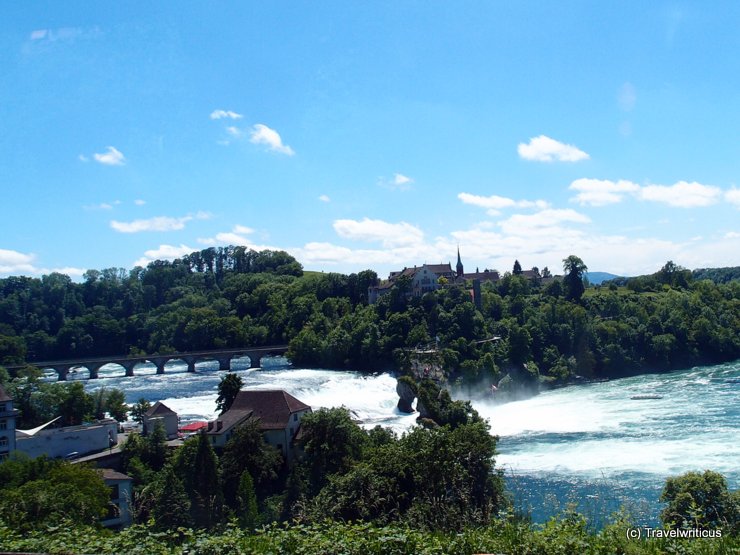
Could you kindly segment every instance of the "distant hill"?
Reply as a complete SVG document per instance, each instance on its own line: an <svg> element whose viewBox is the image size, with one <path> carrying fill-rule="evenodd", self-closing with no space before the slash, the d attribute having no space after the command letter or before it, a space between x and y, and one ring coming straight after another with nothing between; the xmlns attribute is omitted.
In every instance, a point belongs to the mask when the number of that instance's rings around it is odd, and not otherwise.
<svg viewBox="0 0 740 555"><path fill-rule="evenodd" d="M605 272L586 272L586 276L590 284L594 285L598 285L605 281L620 277L622 277L611 273Z"/></svg>
<svg viewBox="0 0 740 555"><path fill-rule="evenodd" d="M695 280L709 279L715 283L727 283L734 280L740 279L740 267L724 267L722 268L705 268L693 270L692 275Z"/></svg>

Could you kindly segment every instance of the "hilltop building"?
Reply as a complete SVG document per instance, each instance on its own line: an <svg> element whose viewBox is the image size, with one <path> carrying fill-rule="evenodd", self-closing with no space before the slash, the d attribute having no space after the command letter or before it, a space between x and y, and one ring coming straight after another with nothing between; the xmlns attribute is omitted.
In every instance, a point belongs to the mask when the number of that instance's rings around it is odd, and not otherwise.
<svg viewBox="0 0 740 555"><path fill-rule="evenodd" d="M460 252L458 247L456 269L452 269L451 263L443 264L424 264L418 267L406 268L402 270L390 272L388 279L369 288L368 293L369 304L374 304L383 295L390 291L402 276L408 276L411 281L410 296L420 296L448 285L464 285L467 280L472 280L476 290L475 282L497 282L500 278L498 271L486 269L481 273L478 269L473 273L465 274Z"/></svg>
<svg viewBox="0 0 740 555"><path fill-rule="evenodd" d="M266 442L274 446L282 453L287 465L290 466L300 452L301 420L304 415L311 412L311 407L282 390L241 390L237 395L231 407L214 421L209 422L206 432L215 448L223 448L238 427L254 419L259 422L259 428Z"/></svg>

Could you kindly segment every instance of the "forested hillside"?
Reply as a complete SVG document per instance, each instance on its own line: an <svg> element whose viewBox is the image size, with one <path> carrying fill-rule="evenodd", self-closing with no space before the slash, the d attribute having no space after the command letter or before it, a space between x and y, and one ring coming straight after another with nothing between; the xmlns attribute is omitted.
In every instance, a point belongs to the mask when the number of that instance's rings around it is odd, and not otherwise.
<svg viewBox="0 0 740 555"><path fill-rule="evenodd" d="M290 356L294 364L379 370L403 367L405 349L438 342L446 372L469 379L495 379L511 367L526 364L529 372L545 381L565 381L575 374L587 377L607 377L647 371L660 371L740 358L740 281L721 284L695 278L692 273L669 262L655 274L583 289L578 274L543 285L517 275L507 275L496 284L483 283L481 311L474 305L467 287L449 286L419 298L409 297L403 280L374 305L367 305L367 290L378 278L371 269L354 274L303 272L299 263L285 252L253 252L239 246L199 251L171 262L157 261L144 268L88 271L80 284L59 273L37 278L11 277L0 280L0 364L78 357L166 352L284 343L290 343ZM501 340L478 343L498 335Z"/></svg>

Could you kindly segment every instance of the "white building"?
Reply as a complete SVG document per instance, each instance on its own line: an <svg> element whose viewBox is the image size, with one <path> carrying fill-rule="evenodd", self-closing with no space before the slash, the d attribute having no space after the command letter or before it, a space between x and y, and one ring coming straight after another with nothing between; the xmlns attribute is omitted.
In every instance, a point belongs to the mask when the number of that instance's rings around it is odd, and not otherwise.
<svg viewBox="0 0 740 555"><path fill-rule="evenodd" d="M215 448L223 448L238 427L253 419L258 420L260 429L266 442L281 451L288 467L301 450L296 440L299 436L301 420L304 415L311 412L311 407L282 390L242 390L237 395L230 409L209 424L206 432Z"/></svg>

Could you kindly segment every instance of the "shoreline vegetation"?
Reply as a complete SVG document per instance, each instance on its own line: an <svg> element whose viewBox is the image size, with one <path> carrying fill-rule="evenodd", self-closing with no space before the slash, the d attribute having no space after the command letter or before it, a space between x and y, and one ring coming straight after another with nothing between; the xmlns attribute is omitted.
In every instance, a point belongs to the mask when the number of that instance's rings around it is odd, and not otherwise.
<svg viewBox="0 0 740 555"><path fill-rule="evenodd" d="M554 553L730 553L739 551L740 492L728 490L725 478L715 472L692 472L667 480L662 496L661 531L698 531L699 538L650 537L623 513L600 530L570 508L541 526L514 512L499 469L495 465L497 439L469 402L451 399L447 386L474 395L491 394L515 398L576 381L602 380L651 371L664 372L701 363L722 363L740 358L740 281L695 280L692 273L669 262L653 275L588 288L582 276L587 267L574 255L564 261L565 278L543 284L514 273L482 286L479 306L473 303L466 285L447 286L416 298L402 279L373 305L367 304L367 288L378 281L371 270L349 275L304 272L298 262L286 253L230 247L204 250L171 262L154 261L146 269L89 271L80 284L58 273L37 279L13 277L0 280L0 364L123 353L140 354L287 343L293 364L399 373L398 394L409 406L415 396L421 424L400 436L387 429L362 430L345 408L321 409L303 417L300 430L304 456L289 469L278 450L266 444L256 425L241 426L223 449L216 451L203 433L169 452L161 426L144 438L132 433L121 450L121 470L133 478L133 526L114 534L94 524L108 511L106 496L78 493L72 505L64 482L92 484L87 466L14 456L0 464L0 550L57 553ZM106 392L97 400L82 395L80 382L42 385L27 368L13 377L0 371L0 378L22 409L67 410L69 421L107 407L122 409L119 392Z"/></svg>
<svg viewBox="0 0 740 555"><path fill-rule="evenodd" d="M502 395L584 381L599 380L727 362L740 358L740 272L738 268L687 270L669 262L653 275L617 279L594 286L586 286L586 266L576 255L565 258L563 279L541 280L506 271L498 282L483 282L478 305L471 300L469 284L448 284L421 296L412 295L410 280L402 278L374 304L368 304L368 289L379 281L372 269L353 274L305 272L293 257L282 251L252 251L242 247L219 247L196 252L173 261L154 261L145 268L88 270L80 284L57 272L39 278L15 277L0 279L0 365L84 357L152 354L288 343L288 357L295 365L368 371L392 371L423 379L420 368L431 367L438 382L463 385L470 391L484 392L494 385Z"/></svg>

